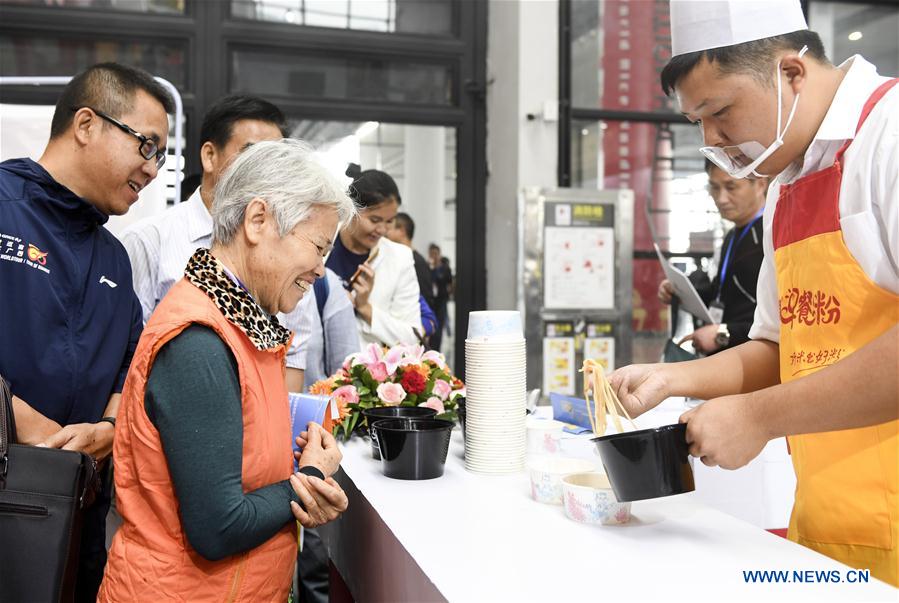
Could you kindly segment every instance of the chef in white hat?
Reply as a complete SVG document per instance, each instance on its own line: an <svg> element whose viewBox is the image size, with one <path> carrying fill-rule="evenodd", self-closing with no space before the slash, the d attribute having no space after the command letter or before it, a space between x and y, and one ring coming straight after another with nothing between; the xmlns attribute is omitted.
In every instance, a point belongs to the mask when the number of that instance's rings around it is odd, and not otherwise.
<svg viewBox="0 0 899 603"><path fill-rule="evenodd" d="M765 258L758 281L758 304L749 342L704 359L676 364L627 366L615 372L610 379L624 405L638 415L670 396L691 396L709 401L683 415L691 453L707 464L737 469L756 457L770 439L787 436L798 481L788 535L791 539L897 586L899 567L899 326L899 95L897 80L879 76L875 67L858 54L836 67L827 60L819 35L808 30L798 0L671 0L672 58L661 74L663 90L676 95L682 113L702 129L705 156L735 177L773 176L763 219Z"/></svg>

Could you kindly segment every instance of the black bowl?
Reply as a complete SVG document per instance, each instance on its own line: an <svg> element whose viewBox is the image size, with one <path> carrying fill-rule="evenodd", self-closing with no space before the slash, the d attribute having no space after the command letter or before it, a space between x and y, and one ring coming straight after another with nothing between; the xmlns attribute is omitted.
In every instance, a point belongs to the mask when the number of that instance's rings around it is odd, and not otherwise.
<svg viewBox="0 0 899 603"><path fill-rule="evenodd" d="M409 480L423 480L437 478L443 475L450 439L454 423L446 420L429 418L425 419L396 418L376 420L371 427L373 438L378 444L381 456L383 473L388 477Z"/></svg>
<svg viewBox="0 0 899 603"><path fill-rule="evenodd" d="M694 478L686 441L686 424L674 424L656 428L604 436L592 439L596 446L618 502L627 502L668 496L689 492L695 489Z"/></svg>
<svg viewBox="0 0 899 603"><path fill-rule="evenodd" d="M465 438L466 414L466 400L463 396L456 399L457 404L457 408L456 410L462 432L463 442Z"/></svg>
<svg viewBox="0 0 899 603"><path fill-rule="evenodd" d="M388 406L384 407L379 407L363 410L362 413L370 427L374 421L387 418L431 418L437 415L436 410L428 407L408 406ZM377 443L372 438L372 458L379 461L381 458Z"/></svg>

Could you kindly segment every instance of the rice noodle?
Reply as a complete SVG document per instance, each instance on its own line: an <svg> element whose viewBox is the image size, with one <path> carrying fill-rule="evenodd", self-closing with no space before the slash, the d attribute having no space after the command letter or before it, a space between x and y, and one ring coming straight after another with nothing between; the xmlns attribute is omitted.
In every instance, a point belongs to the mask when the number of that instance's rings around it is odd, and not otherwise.
<svg viewBox="0 0 899 603"><path fill-rule="evenodd" d="M623 429L620 418L622 414L628 421L632 429L636 429L634 422L618 398L605 375L601 364L591 359L585 359L582 370L584 374L584 390L587 412L595 436L601 436L605 435L607 424L606 413L610 414L617 432L621 433ZM593 408L592 413L590 408L591 400L591 393L593 398Z"/></svg>

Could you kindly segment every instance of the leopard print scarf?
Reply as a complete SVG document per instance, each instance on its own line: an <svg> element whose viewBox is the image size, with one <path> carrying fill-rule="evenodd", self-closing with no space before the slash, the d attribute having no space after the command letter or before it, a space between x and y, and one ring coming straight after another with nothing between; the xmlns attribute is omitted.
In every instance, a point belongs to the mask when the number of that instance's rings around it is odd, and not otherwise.
<svg viewBox="0 0 899 603"><path fill-rule="evenodd" d="M185 277L211 299L227 320L243 331L258 350L265 350L288 344L291 332L279 324L276 318L266 313L246 290L234 282L225 271L221 263L206 248L200 248L191 257L185 269Z"/></svg>

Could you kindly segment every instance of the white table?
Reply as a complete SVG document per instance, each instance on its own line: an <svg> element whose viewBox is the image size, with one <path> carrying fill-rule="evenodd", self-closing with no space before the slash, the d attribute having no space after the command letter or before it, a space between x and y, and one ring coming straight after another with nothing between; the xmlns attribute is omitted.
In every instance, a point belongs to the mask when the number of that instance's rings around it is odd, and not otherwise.
<svg viewBox="0 0 899 603"><path fill-rule="evenodd" d="M607 601L656 600L727 601L872 600L897 602L899 591L872 578L868 584L791 583L785 584L745 583L743 570L837 570L845 578L848 567L696 501L696 493L632 504L633 521L626 526L585 526L565 518L562 507L539 504L530 498L527 473L496 477L477 475L464 470L461 434L457 428L453 434L444 477L426 481L402 481L383 477L379 462L371 460L369 442L358 438L344 445L343 471L338 476L350 499L349 510L339 519L321 530L332 559L357 601ZM588 440L567 444L584 448L580 451L590 455Z"/></svg>

